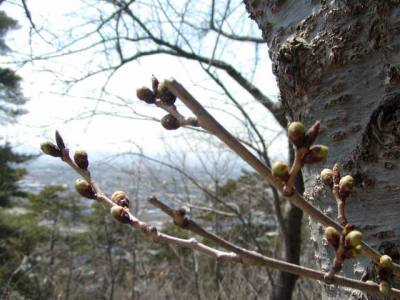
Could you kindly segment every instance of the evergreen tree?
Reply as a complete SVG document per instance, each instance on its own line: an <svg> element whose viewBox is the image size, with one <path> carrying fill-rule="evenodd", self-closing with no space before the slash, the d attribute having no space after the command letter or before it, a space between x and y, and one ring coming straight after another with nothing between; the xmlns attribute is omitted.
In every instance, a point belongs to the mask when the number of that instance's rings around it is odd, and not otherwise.
<svg viewBox="0 0 400 300"><path fill-rule="evenodd" d="M12 197L19 196L24 196L18 182L25 174L25 170L15 166L28 160L31 156L16 154L9 143L5 143L4 145L0 145L0 206L8 206ZM21 79L14 71L8 68L0 68L0 125L15 122L17 117L25 112L21 107L27 100L22 94L20 85ZM4 12L0 10L0 54L4 55L11 50L5 42L5 37L10 30L17 28L17 21L11 18Z"/></svg>

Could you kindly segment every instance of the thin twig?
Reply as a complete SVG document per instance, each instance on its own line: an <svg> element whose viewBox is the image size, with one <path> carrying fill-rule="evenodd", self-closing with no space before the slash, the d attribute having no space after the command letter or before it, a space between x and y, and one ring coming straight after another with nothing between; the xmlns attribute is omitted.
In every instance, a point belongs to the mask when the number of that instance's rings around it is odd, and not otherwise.
<svg viewBox="0 0 400 300"><path fill-rule="evenodd" d="M219 246L238 255L241 259L240 263L258 266L264 266L276 269L285 272L321 281L326 282L327 278L325 273L301 266L289 263L262 255L262 254L239 247L206 230L192 220L188 219L182 209L173 209L153 196L147 200L154 206L158 208L171 217L176 225L184 229L199 235L205 239L213 242ZM380 295L378 284L359 281L332 274L329 280L329 284L339 285L360 290L366 293ZM400 296L400 290L392 289L390 294L393 296Z"/></svg>
<svg viewBox="0 0 400 300"><path fill-rule="evenodd" d="M256 157L245 147L239 142L219 123L215 120L193 96L178 82L174 79L166 80L167 87L192 111L199 121L202 127L213 134L225 143L231 150L237 154L251 166L268 182L276 188L282 193L284 193L284 183L276 177L272 175L271 170ZM343 230L342 226L324 214L308 202L297 192L293 190L293 194L285 196L292 204L300 208L311 217L325 226L331 226L341 232ZM379 262L380 254L364 242L362 242L362 251L372 260L377 263ZM394 274L400 277L400 265L394 263Z"/></svg>

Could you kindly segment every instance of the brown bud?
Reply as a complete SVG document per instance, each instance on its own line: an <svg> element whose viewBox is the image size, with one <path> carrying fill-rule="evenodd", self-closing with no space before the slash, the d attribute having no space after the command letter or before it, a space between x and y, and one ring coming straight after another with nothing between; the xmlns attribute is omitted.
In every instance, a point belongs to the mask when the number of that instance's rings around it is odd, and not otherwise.
<svg viewBox="0 0 400 300"><path fill-rule="evenodd" d="M380 293L386 297L389 296L390 292L391 292L391 288L390 284L386 281L381 281L379 285L379 289Z"/></svg>
<svg viewBox="0 0 400 300"><path fill-rule="evenodd" d="M90 184L84 179L77 179L75 183L75 188L78 193L83 197L90 199L96 199L95 192Z"/></svg>
<svg viewBox="0 0 400 300"><path fill-rule="evenodd" d="M289 170L288 166L285 162L281 161L275 161L272 165L272 174L276 176L284 181L287 181L289 177Z"/></svg>
<svg viewBox="0 0 400 300"><path fill-rule="evenodd" d="M171 114L167 114L161 119L161 123L164 128L168 130L175 130L179 128L180 127L180 123L178 119Z"/></svg>
<svg viewBox="0 0 400 300"><path fill-rule="evenodd" d="M139 99L147 103L148 104L154 104L156 99L156 97L152 90L144 86L142 87L141 87L136 90L136 94Z"/></svg>
<svg viewBox="0 0 400 300"><path fill-rule="evenodd" d="M299 148L302 147L303 147L305 135L305 128L302 122L293 122L289 124L288 129L288 136L294 145Z"/></svg>
<svg viewBox="0 0 400 300"><path fill-rule="evenodd" d="M303 157L303 161L305 164L309 164L318 163L324 161L327 157L329 148L327 146L323 145L315 145L310 147L310 151Z"/></svg>
<svg viewBox="0 0 400 300"><path fill-rule="evenodd" d="M62 155L61 151L54 143L47 141L49 142L45 142L41 143L40 147L42 151L42 152L48 155L55 157L61 157Z"/></svg>
<svg viewBox="0 0 400 300"><path fill-rule="evenodd" d="M323 169L320 175L321 181L326 185L330 187L334 186L333 185L333 182L334 174L333 170L329 169Z"/></svg>
<svg viewBox="0 0 400 300"><path fill-rule="evenodd" d="M55 133L55 137L56 143L59 149L62 150L66 148L65 144L62 137L61 136L60 134L56 129Z"/></svg>
<svg viewBox="0 0 400 300"><path fill-rule="evenodd" d="M332 245L335 249L339 245L340 239L340 232L333 227L329 226L325 228L325 237L330 245Z"/></svg>
<svg viewBox="0 0 400 300"><path fill-rule="evenodd" d="M176 97L168 88L164 80L158 85L157 95L161 100L161 101L164 105L171 106L175 103L176 99Z"/></svg>
<svg viewBox="0 0 400 300"><path fill-rule="evenodd" d="M158 79L153 75L152 76L151 80L152 82L152 89L154 94L157 95L157 94L159 83Z"/></svg>
<svg viewBox="0 0 400 300"><path fill-rule="evenodd" d="M379 263L379 267L383 269L392 269L393 267L393 263L392 258L388 255L382 255L380 258Z"/></svg>
<svg viewBox="0 0 400 300"><path fill-rule="evenodd" d="M305 135L306 146L309 147L313 144L318 136L320 129L320 121L317 121L308 129Z"/></svg>
<svg viewBox="0 0 400 300"><path fill-rule="evenodd" d="M361 245L362 239L362 234L361 232L356 230L352 230L346 235L345 240L345 244L346 246L350 246L352 248L357 248L358 245Z"/></svg>
<svg viewBox="0 0 400 300"><path fill-rule="evenodd" d="M129 200L128 196L125 192L121 191L117 191L115 192L114 192L111 198L112 201L118 205L122 207L129 207Z"/></svg>
<svg viewBox="0 0 400 300"><path fill-rule="evenodd" d="M115 205L111 207L110 212L113 217L118 221L121 223L130 223L130 220L129 213L128 209L117 205Z"/></svg>
<svg viewBox="0 0 400 300"><path fill-rule="evenodd" d="M78 149L80 150L76 150L74 154L74 160L78 167L84 170L87 170L88 166L89 166L88 155L86 151L82 149Z"/></svg>

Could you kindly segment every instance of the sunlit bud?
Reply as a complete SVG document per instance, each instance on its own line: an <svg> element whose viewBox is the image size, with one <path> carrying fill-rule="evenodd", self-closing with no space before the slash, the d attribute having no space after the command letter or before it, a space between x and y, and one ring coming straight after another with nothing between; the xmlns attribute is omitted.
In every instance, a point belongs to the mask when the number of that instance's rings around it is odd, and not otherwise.
<svg viewBox="0 0 400 300"><path fill-rule="evenodd" d="M303 162L307 164L318 163L323 161L327 158L329 149L327 146L323 145L315 145L310 147L310 151L303 157Z"/></svg>
<svg viewBox="0 0 400 300"><path fill-rule="evenodd" d="M325 237L330 245L331 245L336 248L339 244L340 238L340 232L333 227L329 226L325 228Z"/></svg>
<svg viewBox="0 0 400 300"><path fill-rule="evenodd" d="M56 129L55 133L55 137L56 143L59 149L62 150L66 148L65 144L62 137L61 136L60 134Z"/></svg>
<svg viewBox="0 0 400 300"><path fill-rule="evenodd" d="M379 263L379 267L383 269L389 269L393 268L393 262L391 257L387 255L382 255L380 258Z"/></svg>
<svg viewBox="0 0 400 300"><path fill-rule="evenodd" d="M129 223L130 221L129 212L128 214L128 209L117 205L115 205L111 207L110 212L111 214L115 219L121 223Z"/></svg>
<svg viewBox="0 0 400 300"><path fill-rule="evenodd" d="M171 114L167 114L161 119L161 123L164 128L168 130L175 130L179 128L180 126L179 120Z"/></svg>
<svg viewBox="0 0 400 300"><path fill-rule="evenodd" d="M350 192L352 189L354 184L354 180L352 176L348 175L347 175L343 177L342 177L339 182L339 190L345 192Z"/></svg>
<svg viewBox="0 0 400 300"><path fill-rule="evenodd" d="M362 234L361 232L356 230L352 230L346 235L345 240L345 244L352 247L352 248L356 248L357 246L361 244L362 238Z"/></svg>
<svg viewBox="0 0 400 300"><path fill-rule="evenodd" d="M386 281L381 281L379 285L379 289L380 293L386 297L387 296L390 294L391 288L390 284Z"/></svg>
<svg viewBox="0 0 400 300"><path fill-rule="evenodd" d="M322 182L326 185L332 187L333 183L333 180L334 174L333 170L329 169L323 169L321 172L320 177Z"/></svg>
<svg viewBox="0 0 400 300"><path fill-rule="evenodd" d="M318 136L320 129L320 123L321 122L317 121L308 129L305 135L306 146L311 146L315 141Z"/></svg>
<svg viewBox="0 0 400 300"><path fill-rule="evenodd" d="M293 144L297 147L302 147L304 142L305 134L305 128L302 122L292 122L288 127L288 135Z"/></svg>
<svg viewBox="0 0 400 300"><path fill-rule="evenodd" d="M74 160L75 162L79 167L80 168L84 170L87 170L89 163L88 159L88 155L86 151L82 149L78 149L80 150L75 151L74 156Z"/></svg>
<svg viewBox="0 0 400 300"><path fill-rule="evenodd" d="M61 157L62 155L61 151L54 143L47 141L49 142L45 142L41 143L40 147L42 151L42 152L48 155L55 157Z"/></svg>
<svg viewBox="0 0 400 300"><path fill-rule="evenodd" d="M170 106L174 104L176 100L176 96L168 89L166 83L165 85L165 80L158 85L157 95L161 100L161 102L165 105Z"/></svg>
<svg viewBox="0 0 400 300"><path fill-rule="evenodd" d="M91 185L84 179L77 179L75 183L75 188L78 193L83 197L91 199L95 199L95 193Z"/></svg>
<svg viewBox="0 0 400 300"><path fill-rule="evenodd" d="M356 247L352 248L352 257L354 258L360 255L361 253L362 248L361 244L357 245Z"/></svg>
<svg viewBox="0 0 400 300"><path fill-rule="evenodd" d="M122 207L129 207L129 200L128 196L125 192L121 191L117 191L113 193L111 199L113 202Z"/></svg>
<svg viewBox="0 0 400 300"><path fill-rule="evenodd" d="M288 166L285 162L281 161L275 161L272 165L272 174L278 177L284 181L287 181L289 177L289 170Z"/></svg>
<svg viewBox="0 0 400 300"><path fill-rule="evenodd" d="M154 104L156 99L156 97L153 91L150 89L144 86L142 87L141 87L136 90L136 94L139 99L147 103L148 104Z"/></svg>

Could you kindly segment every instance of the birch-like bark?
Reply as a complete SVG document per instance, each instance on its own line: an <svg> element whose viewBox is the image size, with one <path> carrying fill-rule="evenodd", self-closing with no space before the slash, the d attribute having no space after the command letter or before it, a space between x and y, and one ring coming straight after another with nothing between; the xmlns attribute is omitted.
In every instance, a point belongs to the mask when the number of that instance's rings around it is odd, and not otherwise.
<svg viewBox="0 0 400 300"><path fill-rule="evenodd" d="M362 230L366 241L377 249L386 250L397 262L400 228L399 215L400 209L399 192L400 126L400 57L399 53L400 9L399 1L347 0L318 1L278 0L268 1L246 0L246 7L251 17L259 26L270 48L269 52L280 90L282 103L290 120L302 120L308 125L320 118L322 130L317 143L329 145L330 149L329 157L324 166L318 165L307 168L305 173L306 185L306 198L333 218L336 218L336 204L332 196L322 185L317 177L323 167L331 168L335 162L339 163L344 174L351 174L356 180L355 193L345 202L348 221ZM312 221L312 234L316 258L324 270L328 269L332 253L322 243L322 227ZM368 264L367 260L359 262L345 263L344 275L360 278ZM325 298L348 299L350 291L325 290Z"/></svg>

